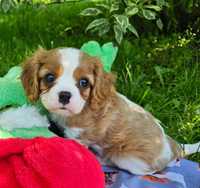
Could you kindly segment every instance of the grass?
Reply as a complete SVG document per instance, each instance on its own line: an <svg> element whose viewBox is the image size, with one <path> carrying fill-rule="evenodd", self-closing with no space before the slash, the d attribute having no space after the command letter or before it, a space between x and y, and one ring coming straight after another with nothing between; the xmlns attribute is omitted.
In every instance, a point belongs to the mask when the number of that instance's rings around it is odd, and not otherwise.
<svg viewBox="0 0 200 188"><path fill-rule="evenodd" d="M50 5L46 7L42 6L39 8L35 8L24 6L22 6L8 14L0 13L0 47L1 51L0 62L0 75L2 75L7 71L9 67L19 63L29 54L36 49L39 45L47 48L51 48L61 46L73 46L80 47L83 42L88 40L88 36L86 37L84 32L80 31L80 26L85 29L86 23L84 24L84 18L80 18L78 14L80 10L90 5L92 3L82 3L67 3L61 6L60 4Z"/></svg>
<svg viewBox="0 0 200 188"><path fill-rule="evenodd" d="M147 39L130 41L125 41L118 57L118 61L115 62L114 69L118 75L118 89L134 101L138 103L154 114L161 121L166 132L172 137L178 141L184 143L193 143L200 140L200 96L199 98L200 90L200 67L199 63L200 51L195 48L195 44L191 44L180 45L180 44L184 37L180 38L176 35L172 36L166 37L151 37ZM200 157L197 153L189 158L200 162Z"/></svg>
<svg viewBox="0 0 200 188"><path fill-rule="evenodd" d="M118 56L113 66L113 71L118 74L117 86L118 90L137 103L138 103L154 114L157 118L161 120L167 133L179 142L192 143L200 140L200 64L200 50L199 52L197 37L190 33L184 35L176 34L172 34L168 36L148 36L135 39L134 36L128 36L124 41L120 47ZM84 29L90 20L78 16L80 10L90 5L90 3L67 3L61 6L57 5L48 6L47 8L43 7L33 9L29 7L22 7L7 14L0 13L0 76L4 75L10 67L19 64L40 45L46 48L51 48L61 46L69 46L80 47L85 41L96 39L101 43L112 40L114 36L109 36L101 39L93 35L84 33ZM200 162L200 155L194 155L189 158Z"/></svg>

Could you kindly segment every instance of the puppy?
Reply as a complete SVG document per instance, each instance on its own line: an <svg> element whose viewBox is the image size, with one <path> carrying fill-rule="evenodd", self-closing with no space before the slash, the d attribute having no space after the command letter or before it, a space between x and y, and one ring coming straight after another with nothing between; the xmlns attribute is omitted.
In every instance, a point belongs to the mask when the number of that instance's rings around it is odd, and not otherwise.
<svg viewBox="0 0 200 188"><path fill-rule="evenodd" d="M104 158L109 160L113 164L134 174L142 175L149 174L159 171L166 167L169 162L177 158L182 157L186 154L197 152L200 143L183 145L179 144L165 134L163 128L160 126L159 121L141 107L127 99L126 97L118 93L114 86L115 77L110 73L103 72L103 67L98 58L91 57L77 49L71 48L60 48L49 50L40 49L33 54L33 56L27 59L24 65L21 79L29 100L33 102L40 99L47 110L52 114L52 118L59 124L66 127L66 136L80 141L88 146L97 148L102 154ZM186 149L183 151L182 146Z"/></svg>

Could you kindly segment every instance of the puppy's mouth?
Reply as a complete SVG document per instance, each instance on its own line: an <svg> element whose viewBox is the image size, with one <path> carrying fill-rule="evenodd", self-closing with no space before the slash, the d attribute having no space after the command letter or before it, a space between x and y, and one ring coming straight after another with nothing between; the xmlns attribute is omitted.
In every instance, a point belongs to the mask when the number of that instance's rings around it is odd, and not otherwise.
<svg viewBox="0 0 200 188"><path fill-rule="evenodd" d="M61 107L58 109L63 110L69 110L65 107Z"/></svg>
<svg viewBox="0 0 200 188"><path fill-rule="evenodd" d="M70 109L64 106L59 107L54 109L51 109L52 112L58 112L59 114L59 110L62 114L62 112L66 112L70 114L74 114L74 112Z"/></svg>
<svg viewBox="0 0 200 188"><path fill-rule="evenodd" d="M66 106L63 106L59 108L59 110L71 112L69 113L73 113L70 109L65 107Z"/></svg>
<svg viewBox="0 0 200 188"><path fill-rule="evenodd" d="M53 113L59 114L65 116L70 116L75 114L73 110L68 107L64 106L59 106L57 107L49 109L51 108L48 109L48 110Z"/></svg>

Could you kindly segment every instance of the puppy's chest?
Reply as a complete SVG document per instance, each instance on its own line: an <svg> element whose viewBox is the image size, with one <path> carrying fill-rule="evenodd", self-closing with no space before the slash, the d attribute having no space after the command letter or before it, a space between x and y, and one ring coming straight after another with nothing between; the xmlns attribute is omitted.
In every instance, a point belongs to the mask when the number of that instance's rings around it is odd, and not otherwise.
<svg viewBox="0 0 200 188"><path fill-rule="evenodd" d="M79 138L81 134L84 130L80 128L70 128L66 126L64 131L65 137L73 139L78 139Z"/></svg>
<svg viewBox="0 0 200 188"><path fill-rule="evenodd" d="M84 143L89 146L90 145L94 144L98 144L101 137L100 133L98 136L97 131L95 131L91 128L84 128L74 127L66 126L65 129L65 135L67 138L76 139L83 141L83 143Z"/></svg>
<svg viewBox="0 0 200 188"><path fill-rule="evenodd" d="M79 127L70 127L67 122L65 117L59 116L56 114L50 114L51 120L57 124L58 126L63 128L64 136L64 137L68 138L73 139L79 138L81 134L83 131L83 129Z"/></svg>
<svg viewBox="0 0 200 188"><path fill-rule="evenodd" d="M83 143L87 144L88 146L91 145L95 144L100 146L101 147L104 145L103 142L106 132L107 129L106 126L101 126L101 124L99 121L95 121L94 118L92 118L88 117L86 121L85 117L84 120L80 121L82 120L78 117L71 119L73 118L67 118L58 117L57 115L53 115L52 118L58 124L64 128L64 134L66 138L75 139L83 141ZM107 122L102 123L105 125L106 123Z"/></svg>
<svg viewBox="0 0 200 188"><path fill-rule="evenodd" d="M77 138L85 140L95 141L98 140L98 137L101 136L101 131L98 127L98 122L94 121L93 118L86 118L80 119L78 116L77 118L70 119L72 118L67 119L66 124L66 135L70 137L73 136L73 138Z"/></svg>

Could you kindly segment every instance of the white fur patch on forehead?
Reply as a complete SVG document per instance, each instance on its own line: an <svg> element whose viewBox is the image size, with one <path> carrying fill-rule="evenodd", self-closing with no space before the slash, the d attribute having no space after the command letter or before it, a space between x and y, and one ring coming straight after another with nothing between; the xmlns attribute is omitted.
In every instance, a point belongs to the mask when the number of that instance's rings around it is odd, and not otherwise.
<svg viewBox="0 0 200 188"><path fill-rule="evenodd" d="M72 75L75 69L79 66L80 58L80 50L73 48L62 48L58 50L58 52L61 56L60 62L62 65L64 69L68 74Z"/></svg>

